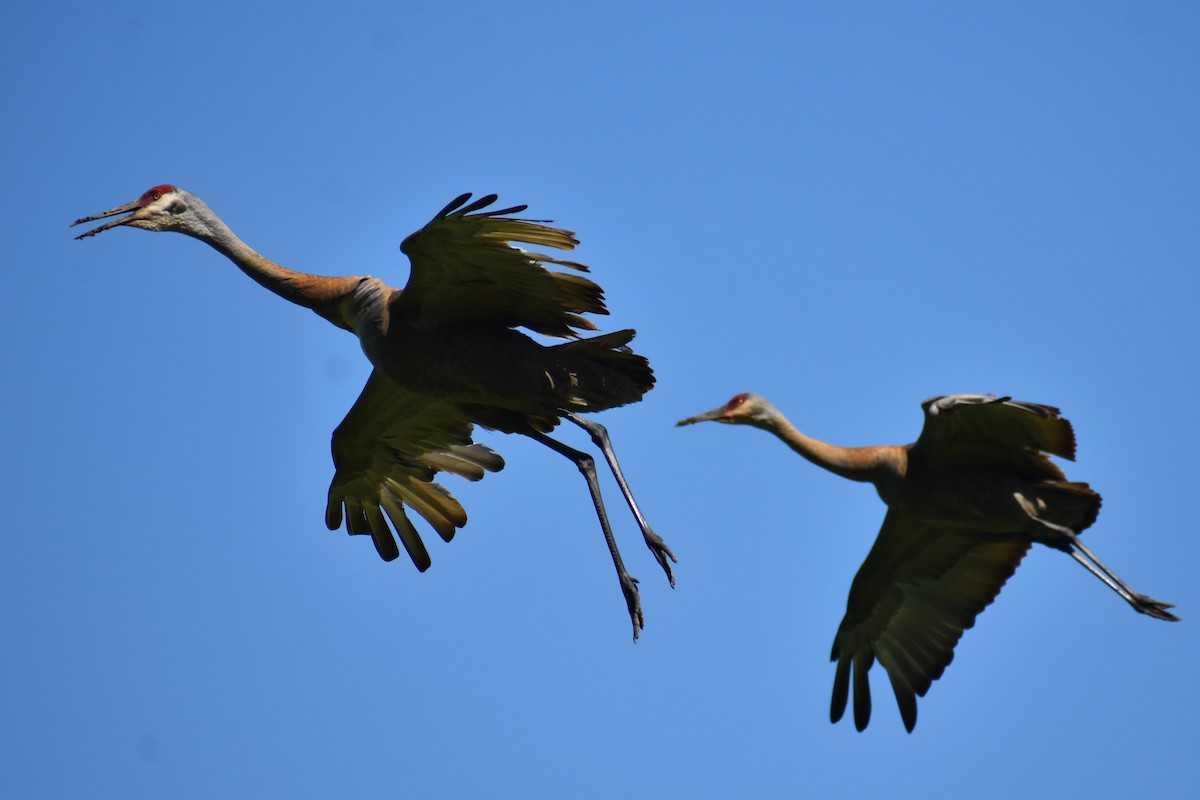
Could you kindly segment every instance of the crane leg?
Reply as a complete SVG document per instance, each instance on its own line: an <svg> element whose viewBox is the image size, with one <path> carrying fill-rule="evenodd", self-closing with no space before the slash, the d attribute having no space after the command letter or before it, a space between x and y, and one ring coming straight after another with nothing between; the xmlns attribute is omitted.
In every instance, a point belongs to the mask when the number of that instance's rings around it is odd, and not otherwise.
<svg viewBox="0 0 1200 800"><path fill-rule="evenodd" d="M638 524L647 546L663 569L672 587L676 586L670 562L678 562L677 558L659 535L651 529L636 502L621 469L606 428L601 424L568 412L562 415L587 432L596 446L600 448L628 505Z"/></svg>
<svg viewBox="0 0 1200 800"><path fill-rule="evenodd" d="M1079 549L1070 551L1071 556L1099 578L1132 606L1137 611L1159 619L1170 621L1179 621L1179 617L1166 609L1173 608L1174 604L1156 600L1133 590L1105 565L1076 537L1073 546Z"/></svg>
<svg viewBox="0 0 1200 800"><path fill-rule="evenodd" d="M584 476L620 583L633 626L633 638L635 643L644 625L644 616L641 607L638 586L638 580L629 574L625 567L610 526L601 495L593 457L585 453L574 449L540 432L532 431L525 434L572 461Z"/></svg>
<svg viewBox="0 0 1200 800"><path fill-rule="evenodd" d="M1069 528L1037 517L1026 503L1021 503L1027 514L1039 524L1055 534L1042 540L1050 546L1068 553L1074 559L1121 597L1137 611L1155 618L1170 621L1179 621L1179 617L1166 609L1173 608L1174 604L1158 601L1133 590L1087 548L1076 533Z"/></svg>

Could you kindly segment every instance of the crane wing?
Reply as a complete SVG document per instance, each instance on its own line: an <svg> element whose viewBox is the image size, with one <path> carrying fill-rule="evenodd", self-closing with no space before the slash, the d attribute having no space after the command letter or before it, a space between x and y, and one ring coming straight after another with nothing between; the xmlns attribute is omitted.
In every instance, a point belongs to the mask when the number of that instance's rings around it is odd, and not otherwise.
<svg viewBox="0 0 1200 800"><path fill-rule="evenodd" d="M871 710L868 671L877 659L890 678L906 729L911 732L917 720L916 696L923 696L952 660L954 647L982 610L992 602L1031 546L1026 539L995 536L929 523L889 509L875 543L851 585L847 611L835 637L831 659L837 662L830 717L836 723L845 713L853 665L854 719L859 732L867 726Z"/></svg>
<svg viewBox="0 0 1200 800"><path fill-rule="evenodd" d="M374 370L351 410L332 434L332 452L336 470L329 491L325 522L331 531L341 526L344 518L348 534L370 534L381 557L388 562L400 555L389 522L418 569L424 572L432 563L421 538L404 511L406 506L418 512L446 542L467 522L466 512L456 499L433 479L438 471L449 472L476 481L488 471L499 471L505 464L500 456L488 448L471 442L472 422L455 404L409 392Z"/></svg>
<svg viewBox="0 0 1200 800"><path fill-rule="evenodd" d="M578 330L594 330L596 326L581 313L608 314L599 285L579 275L550 271L545 266L550 264L586 272L587 266L521 247L517 243L568 251L578 244L572 233L535 221L505 216L525 210L525 205L495 210L480 211L498 198L491 194L470 203L471 194L462 194L440 212L425 227L404 239L400 249L411 258L411 276L395 307L407 323L425 331L459 323L485 322L525 328L550 336L571 337Z"/></svg>
<svg viewBox="0 0 1200 800"><path fill-rule="evenodd" d="M943 464L966 462L979 466L990 464L1015 468L1033 479L1063 480L1062 472L1043 454L1055 455L1074 460L1076 444L1072 426L1055 407L984 394L965 394L929 398L922 405L925 415L924 426L918 441L909 448L912 456Z"/></svg>

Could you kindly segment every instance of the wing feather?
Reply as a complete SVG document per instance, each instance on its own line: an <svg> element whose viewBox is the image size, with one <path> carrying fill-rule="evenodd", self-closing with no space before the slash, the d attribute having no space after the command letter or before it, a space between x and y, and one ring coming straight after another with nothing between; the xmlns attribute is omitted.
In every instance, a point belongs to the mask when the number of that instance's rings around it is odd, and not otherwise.
<svg viewBox="0 0 1200 800"><path fill-rule="evenodd" d="M505 464L498 454L480 445L454 446L445 451L425 453L424 462L436 470L449 472L474 481L482 479L486 471L498 471Z"/></svg>
<svg viewBox="0 0 1200 800"><path fill-rule="evenodd" d="M845 616L835 637L831 659L837 662L830 718L837 722L844 712L848 697L849 674L853 665L855 723L860 731L867 726L870 710L869 696L859 699L858 692L869 693L866 673L876 659L887 670L906 729L911 732L916 722L916 696L923 696L952 660L954 648L965 630L972 627L978 614L992 602L1031 546L1025 538L996 536L930 523L890 509L878 537L852 584Z"/></svg>
<svg viewBox="0 0 1200 800"><path fill-rule="evenodd" d="M432 562L419 534L405 513L406 505L426 520L446 542L468 521L466 511L450 492L433 480L439 470L477 480L489 471L499 471L505 464L498 454L471 441L472 423L466 414L455 404L411 393L379 373L373 372L354 406L334 432L331 444L336 471L329 492L325 523L334 531L344 522L348 534L369 534L383 560L393 560L400 554L394 537L398 537L416 567L423 572Z"/></svg>
<svg viewBox="0 0 1200 800"><path fill-rule="evenodd" d="M504 216L524 210L525 205L483 212L497 197L491 194L465 205L472 195L466 193L457 198L421 229L405 239L400 248L411 261L411 275L394 308L407 323L425 331L462 323L485 322L525 328L551 336L570 337L578 330L595 330L595 325L581 314L608 314L600 286L582 276L549 271L546 264L586 272L587 266L545 253L523 249L517 243L570 252L578 243L572 233L537 221Z"/></svg>
<svg viewBox="0 0 1200 800"><path fill-rule="evenodd" d="M428 569L432 562L427 550L417 531L405 513L403 503L400 498L386 487L380 493L380 503L410 558L419 571L423 572ZM395 544L391 532L381 520L379 527L379 538L383 538L390 542L394 550Z"/></svg>
<svg viewBox="0 0 1200 800"><path fill-rule="evenodd" d="M969 463L975 466L993 466L1013 469L1032 480L1063 480L1063 473L1046 455L1055 455L1070 460L1075 458L1076 444L1072 424L1060 416L1059 408L984 394L940 396L928 399L922 405L925 412L924 427L916 443L909 447L913 457L941 464Z"/></svg>

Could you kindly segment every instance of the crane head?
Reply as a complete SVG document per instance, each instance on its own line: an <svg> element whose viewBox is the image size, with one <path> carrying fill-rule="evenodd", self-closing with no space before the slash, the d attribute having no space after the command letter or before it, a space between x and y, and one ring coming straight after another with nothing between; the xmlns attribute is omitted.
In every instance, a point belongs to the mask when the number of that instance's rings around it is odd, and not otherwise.
<svg viewBox="0 0 1200 800"><path fill-rule="evenodd" d="M755 424L761 417L775 411L766 400L758 395L747 393L739 393L724 405L712 410L678 421L675 426L683 426L705 421L713 421L729 424Z"/></svg>
<svg viewBox="0 0 1200 800"><path fill-rule="evenodd" d="M204 232L203 215L196 213L205 208L202 202L185 191L173 185L163 184L149 189L136 200L100 213L78 219L72 226L121 214L128 214L80 234L76 239L83 239L117 226L129 226L151 231L174 231L196 236Z"/></svg>

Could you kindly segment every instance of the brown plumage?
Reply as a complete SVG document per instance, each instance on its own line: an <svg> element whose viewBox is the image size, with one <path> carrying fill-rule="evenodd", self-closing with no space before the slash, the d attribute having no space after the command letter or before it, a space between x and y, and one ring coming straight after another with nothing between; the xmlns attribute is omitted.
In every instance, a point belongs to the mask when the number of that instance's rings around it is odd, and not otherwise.
<svg viewBox="0 0 1200 800"><path fill-rule="evenodd" d="M581 340L578 332L596 330L587 314L608 314L600 286L578 274L588 267L519 245L568 251L578 244L572 233L537 221L514 218L525 206L484 211L497 197L459 196L400 245L412 264L406 289L397 290L372 277L327 277L295 272L266 259L246 245L199 198L175 186L161 184L131 203L78 220L74 224L126 214L76 237L81 239L118 226L183 233L212 245L263 287L355 334L375 369L354 406L334 432L332 446L336 472L330 488L326 516L328 527L370 536L382 559L398 558L397 536L419 571L430 567L430 555L404 509L414 509L447 542L467 521L466 511L434 478L439 470L475 480L504 466L498 454L472 440L473 424L530 437L570 459L583 474L608 545L637 638L644 623L636 581L624 568L600 494L593 457L547 436L563 418L583 428L605 457L648 545L671 582L674 554L646 522L623 477L605 427L577 415L637 402L655 383L648 361L628 348L635 331L622 330ZM516 328L571 341L546 346ZM551 271L547 266L563 267L575 272Z"/></svg>
<svg viewBox="0 0 1200 800"><path fill-rule="evenodd" d="M958 395L932 398L924 403L925 424L919 439L912 445L844 448L820 442L799 432L773 405L757 395L739 394L723 407L678 422L679 426L707 420L755 426L774 434L809 461L849 479L873 483L888 509L878 537L853 581L844 618L835 637L831 659L837 663L830 717L836 723L843 715L853 683L855 725L860 732L867 726L872 708L867 673L876 660L887 670L906 729L911 732L916 724L918 696L923 696L952 660L954 647L981 611L992 602L1035 541L1068 553L1141 613L1163 620L1177 620L1169 605L1134 592L1086 548L1077 536L1097 519L1102 498L1085 483L1069 482L1049 455L1074 460L1075 440L1071 425L1056 408L989 395Z"/></svg>

